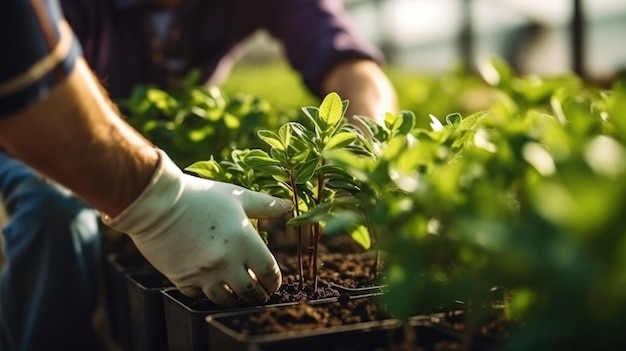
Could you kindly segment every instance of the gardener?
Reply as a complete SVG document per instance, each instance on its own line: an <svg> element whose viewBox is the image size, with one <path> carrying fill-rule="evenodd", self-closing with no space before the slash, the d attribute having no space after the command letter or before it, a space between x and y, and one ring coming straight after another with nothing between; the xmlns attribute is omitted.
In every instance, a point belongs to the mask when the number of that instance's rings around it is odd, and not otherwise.
<svg viewBox="0 0 626 351"><path fill-rule="evenodd" d="M395 110L395 94L379 67L380 55L355 34L337 0L205 1L198 0L180 1L103 0L97 1L62 0L63 9L83 48L83 54L114 98L125 98L135 84L150 83L170 89L192 68L201 68L208 84L218 83L236 57L237 47L257 29L264 28L283 43L287 58L301 74L307 87L319 96L334 90L351 102L348 115L359 114L379 119L383 112ZM0 156L0 186L10 220L5 229L5 249L9 262L0 281L0 316L8 349L38 349L43 347L88 349L81 337L88 334L97 296L97 273L99 246L98 213L57 185L52 185L8 155ZM60 127L81 124L58 121L69 116L72 107L88 109L89 91L97 96L82 60L78 59L72 75L53 91L57 93L16 118L3 119L2 142L16 156L22 156L30 165L68 187L97 209L112 216L119 214L120 192L127 196L122 203L127 206L139 193L148 178L144 169L157 166L156 153L134 145L145 145L145 141L130 133L133 144L121 143L100 134L80 137L84 131ZM196 220L216 213L205 197L201 208L192 207L177 229L187 228L188 242L167 240L171 234L165 229L160 242L155 237L159 230L152 230L150 235L137 236L136 219L153 196L149 187L137 204L108 224L131 235L144 255L190 296L203 292L219 303L228 303L229 295L217 287L221 281L227 281L239 294L243 281L250 281L248 276L231 277L227 268L213 273L208 265L206 274L194 277L193 284L181 280L189 266L177 256L169 257L159 250L184 252L184 258L199 262L193 252L183 248L195 239L200 247L211 245L210 250L197 252L203 257L210 254L228 258L230 266L268 262L269 253L252 242L254 255L247 251L230 252L228 247L218 249L200 234L212 228L199 228ZM209 183L181 175L160 152L160 159L154 187L173 181L175 189L181 178L189 182L194 190L181 190L185 194L197 191ZM250 299L261 300L277 287L276 271L266 274L255 273L265 282ZM43 133L40 138L32 131L22 140L13 140L6 124L11 121L13 129L29 124L33 117L32 127ZM115 155L115 167L92 164L93 155ZM22 143L37 140L37 151L45 154L28 155ZM46 144L52 137L58 150L53 164L43 163L54 148ZM15 67L3 63L3 80L18 73ZM77 93L71 103L63 103L64 111L57 108L58 101L71 92ZM192 201L186 196L180 199L173 209L188 205ZM129 189L115 191L121 182L129 179L136 183L123 185ZM282 209L269 213L247 213L262 216L280 215ZM61 136L76 142L69 146L62 143ZM240 251L247 245L238 238L237 246ZM156 221L159 211L145 219ZM72 301L70 308L58 301ZM11 16L11 11L3 11L2 16ZM116 153L103 152L115 147ZM129 155L123 162L116 158ZM129 135L125 125L120 130ZM100 105L111 116L113 112ZM13 27L2 32L15 32ZM219 190L230 187L220 184Z"/></svg>

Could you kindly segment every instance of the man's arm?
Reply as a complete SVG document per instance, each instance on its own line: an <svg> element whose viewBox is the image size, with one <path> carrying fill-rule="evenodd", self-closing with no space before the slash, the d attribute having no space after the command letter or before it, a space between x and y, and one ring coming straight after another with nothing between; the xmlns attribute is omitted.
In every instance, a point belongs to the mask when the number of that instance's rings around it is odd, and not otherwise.
<svg viewBox="0 0 626 351"><path fill-rule="evenodd" d="M113 216L119 213L135 199L146 186L157 165L158 154L151 144L121 120L81 56L81 50L70 27L63 18L59 4L56 0L13 0L0 4L0 46L4 54L0 68L0 144L9 153L50 178L69 188L99 210Z"/></svg>
<svg viewBox="0 0 626 351"><path fill-rule="evenodd" d="M382 54L373 44L362 37L353 24L341 1L331 0L303 0L299 1L281 0L272 0L268 6L251 0L252 6L259 6L258 11L270 33L281 41L284 46L286 56L291 64L302 76L304 82L310 91L321 98L329 92L337 92L342 98L351 101L347 115L352 123L354 114L366 116L381 122L384 112L396 112L396 96L391 84L380 66L384 60Z"/></svg>
<svg viewBox="0 0 626 351"><path fill-rule="evenodd" d="M9 153L54 180L72 190L98 209L111 216L117 215L135 199L147 185L157 165L158 155L154 147L133 129L120 119L82 58L78 58L74 68L67 78L52 89L45 98L10 116L0 119L0 142Z"/></svg>
<svg viewBox="0 0 626 351"><path fill-rule="evenodd" d="M365 59L356 59L342 62L338 64L330 70L323 81L322 86L324 93L337 92L344 100L349 100L349 104L346 116L351 123L357 124L353 117L355 115L360 115L374 119L380 124L384 124L384 114L388 112L395 113L397 109L397 99L395 91L388 78L377 63L373 61Z"/></svg>

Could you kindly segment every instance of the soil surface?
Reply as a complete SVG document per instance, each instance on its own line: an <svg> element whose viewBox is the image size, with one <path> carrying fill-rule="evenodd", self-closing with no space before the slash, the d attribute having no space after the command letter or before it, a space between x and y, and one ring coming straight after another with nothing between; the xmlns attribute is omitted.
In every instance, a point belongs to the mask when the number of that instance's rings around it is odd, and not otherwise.
<svg viewBox="0 0 626 351"><path fill-rule="evenodd" d="M321 350L330 351L440 351L467 350L458 339L427 326L403 328L388 320L393 319L383 306L372 297L366 297L349 299L344 297L334 302L318 304L301 303L289 306L255 311L249 314L220 317L219 322L243 335L262 335L280 333L285 335L287 342L267 345L267 350L277 351L317 351ZM304 336L309 331L314 331L329 327L321 335L311 338L304 338L299 341L291 341L287 339L300 331ZM381 321L380 326L369 325L361 330L357 329L357 323ZM348 327L354 325L353 335L331 328L336 327ZM383 327L383 320L387 320L389 324ZM257 349L266 350L263 346Z"/></svg>
<svg viewBox="0 0 626 351"><path fill-rule="evenodd" d="M312 285L306 285L301 290L298 277L292 275L284 275L282 285L277 291L270 295L269 300L262 305L273 305L277 304L295 302L317 300L329 298L335 298L340 296L339 291L323 281L318 282L318 287L315 291ZM209 310L213 311L218 310L232 309L232 307L225 307L217 305L204 296L195 298L190 304L189 307L195 310ZM244 307L251 306L241 299L238 307Z"/></svg>
<svg viewBox="0 0 626 351"><path fill-rule="evenodd" d="M265 305L271 305L283 303L315 300L339 297L341 292L330 284L331 283L350 288L370 287L376 283L373 279L375 259L364 254L353 253L349 254L327 253L320 253L318 259L318 276L317 289L315 289L315 283L312 279L308 279L308 270L305 270L304 287L300 286L297 255L285 253L277 253L276 257L283 274L283 282L279 290L272 294ZM203 296L195 299L190 307L197 310L219 310L226 309L215 304L207 298ZM308 266L308 258L304 259L304 267ZM240 301L240 306L246 306L245 301Z"/></svg>
<svg viewBox="0 0 626 351"><path fill-rule="evenodd" d="M262 334L295 331L310 330L319 328L340 326L345 325L386 319L390 318L387 312L370 298L360 298L356 299L340 299L334 302L313 305L303 302L292 306L281 308L269 308L257 313L240 318L234 317L228 320L226 324L244 334Z"/></svg>
<svg viewBox="0 0 626 351"><path fill-rule="evenodd" d="M294 305L277 308L270 308L258 311L253 314L220 320L225 324L243 334L252 335L311 330L339 326L344 326L362 322L379 321L392 318L383 307L373 298L350 299L341 295L341 290L335 289L336 285L354 289L381 285L382 279L376 279L376 256L370 252L352 252L348 253L320 252L318 256L318 272L317 291L314 287L315 283L310 277L308 269L308 256L304 255L304 286L300 285L298 260L293 249L294 253L274 252L283 274L283 283L277 292L273 293L264 305L268 306L286 303L301 302ZM507 334L508 327L503 321L495 320L484 324L477 332L467 346L468 339L463 340L465 326L462 315L450 313L438 321L431 321L437 328L426 327L414 328L413 333L399 327L395 336L386 335L383 340L373 339L364 343L360 341L359 346L341 345L339 349L324 347L325 351L343 350L352 351L409 351L492 350L493 343ZM220 310L233 309L217 306L205 297L197 297L189 307L198 310ZM306 302L329 298L334 301L314 304ZM247 306L242 300L241 307ZM319 350L319 345L311 349Z"/></svg>
<svg viewBox="0 0 626 351"><path fill-rule="evenodd" d="M376 278L376 263L375 254L369 253L319 253L318 258L318 278L326 282L337 284L349 288L357 288L368 287L380 284ZM280 252L275 254L283 274L290 274L297 275L299 271L297 256L293 254ZM303 264L305 269L304 274L305 278L309 276L307 269L308 265L308 257L305 257Z"/></svg>

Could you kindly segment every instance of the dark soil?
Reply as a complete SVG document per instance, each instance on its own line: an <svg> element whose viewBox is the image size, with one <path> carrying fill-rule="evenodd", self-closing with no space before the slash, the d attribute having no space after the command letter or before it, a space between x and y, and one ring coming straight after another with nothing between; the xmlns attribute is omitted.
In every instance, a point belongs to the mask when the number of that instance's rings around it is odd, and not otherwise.
<svg viewBox="0 0 626 351"><path fill-rule="evenodd" d="M374 298L363 297L354 299L341 298L334 302L318 304L302 303L285 307L264 309L248 314L220 318L220 322L239 333L246 335L261 335L282 333L288 337L300 331L305 335L309 331L325 328L343 327L365 322L383 321L393 318ZM404 328L391 324L386 327L369 326L352 334L343 334L339 331L330 329L320 337L298 342L290 341L269 345L267 350L278 351L296 350L305 351L442 351L465 350L460 341L426 326ZM263 346L254 349L266 350Z"/></svg>
<svg viewBox="0 0 626 351"><path fill-rule="evenodd" d="M295 305L259 310L252 314L220 320L225 324L243 334L252 335L311 330L339 326L345 326L363 322L380 321L392 318L386 310L373 298L350 299L341 295L341 291L335 288L336 285L351 288L362 288L382 285L383 280L376 276L376 255L372 252L365 252L344 247L338 250L329 251L324 249L318 253L318 273L317 290L314 289L315 283L310 277L308 268L308 255L303 254L304 286L300 285L298 261L295 248L286 252L282 250L274 252L283 274L283 283L264 305L268 306L286 303L301 302ZM466 326L462 314L449 313L442 319L430 321L431 325L436 327L421 326L410 332L405 329L397 335L385 338L383 347L374 345L360 346L340 350L371 351L492 350L493 343L506 335L509 327L504 320L495 319L484 323L473 335L469 343L463 330ZM205 297L197 297L189 307L201 311L215 311L233 309L217 306ZM334 301L310 304L309 301L328 299ZM248 306L242 300L240 307ZM325 351L333 351L337 349L331 347ZM448 333L445 328L453 332Z"/></svg>
<svg viewBox="0 0 626 351"><path fill-rule="evenodd" d="M341 298L334 302L314 305L305 303L279 308L270 308L247 315L231 317L220 321L243 335L257 335L279 333L286 333L291 336L294 332L353 325L358 323L387 320L394 318L374 298L363 298L351 299ZM497 318L487 323L477 332L470 334L463 334L463 319L462 314L448 314L441 320L433 324L406 328L397 328L393 334L389 329L385 335L378 331L378 337L368 336L368 343L362 343L363 333L348 340L349 346L329 344L324 348L328 351L342 350L367 351L454 351L458 350L487 351L497 350L499 343L508 333L510 325L507 321ZM457 333L442 332L441 327L454 329ZM297 348L301 350L319 350L319 344L310 348Z"/></svg>
<svg viewBox="0 0 626 351"><path fill-rule="evenodd" d="M279 290L270 295L269 300L263 305L270 305L293 302L316 300L341 296L339 291L329 283L333 283L349 288L369 287L375 284L374 278L374 270L375 258L359 253L340 254L336 253L320 253L318 259L319 268L318 273L319 278L316 291L314 281L310 279L305 279L304 286L300 287L297 255L293 254L275 253L283 275L283 282ZM197 310L221 310L226 309L215 304L206 297L202 296L195 299L190 307ZM240 306L244 307L248 305L244 301L240 301ZM306 258L303 265L307 267L308 260ZM305 271L305 278L308 278L307 271Z"/></svg>
<svg viewBox="0 0 626 351"><path fill-rule="evenodd" d="M318 258L318 278L326 282L337 284L349 288L358 288L367 287L380 284L376 277L375 261L375 256L368 253L319 253ZM297 275L299 270L297 256L293 254L279 252L275 254L283 273ZM308 259L305 259L303 265L305 268L304 274L308 279Z"/></svg>
<svg viewBox="0 0 626 351"><path fill-rule="evenodd" d="M265 309L261 312L242 318L233 318L227 321L228 326L239 331L244 334L261 334L308 330L327 327L332 327L365 322L381 320L390 318L387 312L371 299L367 298L351 299L339 299L338 301L314 305L304 302L289 307Z"/></svg>
<svg viewBox="0 0 626 351"><path fill-rule="evenodd" d="M284 275L282 284L279 290L270 295L269 300L263 305L270 305L293 302L317 300L329 298L335 298L340 296L339 291L328 284L324 282L319 282L317 290L314 290L312 285L307 285L300 290L299 281L295 275ZM217 305L206 297L196 297L189 307L196 310L217 310L232 309L232 307L225 307ZM242 307L251 306L241 299L239 306Z"/></svg>

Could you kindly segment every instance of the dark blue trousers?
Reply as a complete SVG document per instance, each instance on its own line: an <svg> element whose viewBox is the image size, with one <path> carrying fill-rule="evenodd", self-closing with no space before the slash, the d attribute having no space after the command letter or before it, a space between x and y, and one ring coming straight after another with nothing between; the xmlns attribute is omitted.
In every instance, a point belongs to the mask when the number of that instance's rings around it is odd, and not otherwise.
<svg viewBox="0 0 626 351"><path fill-rule="evenodd" d="M3 229L4 239L4 251L7 261L0 275L0 319L4 348L8 351L60 350L94 350L93 315L97 304L98 292L101 232L98 212L92 209L61 187L46 180L18 161L0 151L0 190L9 220Z"/></svg>

